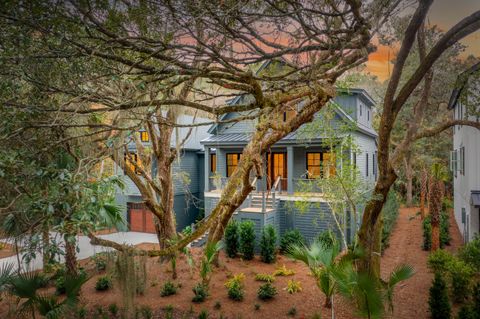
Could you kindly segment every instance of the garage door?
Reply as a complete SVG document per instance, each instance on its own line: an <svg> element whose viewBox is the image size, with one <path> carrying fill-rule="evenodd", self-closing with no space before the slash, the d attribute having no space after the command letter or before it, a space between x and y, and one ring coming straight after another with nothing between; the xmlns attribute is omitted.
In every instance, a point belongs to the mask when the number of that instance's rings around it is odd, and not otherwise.
<svg viewBox="0 0 480 319"><path fill-rule="evenodd" d="M147 209L143 203L128 203L128 220L130 228L130 231L151 233L155 233L155 228L154 224L153 215L150 210Z"/></svg>

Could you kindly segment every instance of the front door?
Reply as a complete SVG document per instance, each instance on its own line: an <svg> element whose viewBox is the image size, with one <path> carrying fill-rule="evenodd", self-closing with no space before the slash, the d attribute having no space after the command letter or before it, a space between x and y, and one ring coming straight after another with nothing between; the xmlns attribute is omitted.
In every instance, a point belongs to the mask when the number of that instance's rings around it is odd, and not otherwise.
<svg viewBox="0 0 480 319"><path fill-rule="evenodd" d="M267 162L268 174L268 178L267 183L268 189L271 189L278 177L280 176L280 183L279 187L284 191L288 190L287 189L287 168L286 153L278 153L272 152L274 153L268 153Z"/></svg>

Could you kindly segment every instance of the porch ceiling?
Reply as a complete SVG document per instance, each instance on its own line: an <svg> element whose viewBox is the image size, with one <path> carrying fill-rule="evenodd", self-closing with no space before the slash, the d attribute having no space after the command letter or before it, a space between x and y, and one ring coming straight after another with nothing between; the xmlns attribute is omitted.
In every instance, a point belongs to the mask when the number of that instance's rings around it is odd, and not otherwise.
<svg viewBox="0 0 480 319"><path fill-rule="evenodd" d="M202 144L212 146L218 146L222 145L226 146L235 145L245 145L249 142L251 137L251 133L231 133L229 134L224 134L212 135L205 139L201 141ZM306 144L315 144L316 142L320 143L324 137L317 137L313 139L298 139L295 132L292 132L275 144L276 146L283 145L296 145L305 143Z"/></svg>

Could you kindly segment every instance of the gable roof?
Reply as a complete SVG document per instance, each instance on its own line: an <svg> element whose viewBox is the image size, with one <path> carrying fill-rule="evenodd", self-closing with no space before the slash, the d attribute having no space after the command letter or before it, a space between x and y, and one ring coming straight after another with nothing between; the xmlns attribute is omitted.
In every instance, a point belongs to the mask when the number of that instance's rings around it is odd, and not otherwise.
<svg viewBox="0 0 480 319"><path fill-rule="evenodd" d="M448 105L448 109L453 109L456 105L461 95L461 94L469 80L470 76L478 71L480 71L480 63L477 63L470 68L465 71L458 76L455 85L455 87L450 98Z"/></svg>

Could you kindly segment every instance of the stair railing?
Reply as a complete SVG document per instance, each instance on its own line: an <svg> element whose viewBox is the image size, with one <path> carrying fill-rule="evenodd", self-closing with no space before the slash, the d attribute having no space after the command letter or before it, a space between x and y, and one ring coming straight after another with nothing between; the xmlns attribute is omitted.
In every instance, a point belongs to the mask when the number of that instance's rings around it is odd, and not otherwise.
<svg viewBox="0 0 480 319"><path fill-rule="evenodd" d="M281 176L279 174L276 179L273 185L272 190L272 208L275 209L276 203L276 191L279 185L281 180Z"/></svg>
<svg viewBox="0 0 480 319"><path fill-rule="evenodd" d="M255 190L256 190L257 177L255 176L251 184L251 185L254 191ZM252 204L252 196L253 198L252 192L250 192L248 197L249 201L249 206L253 205Z"/></svg>

